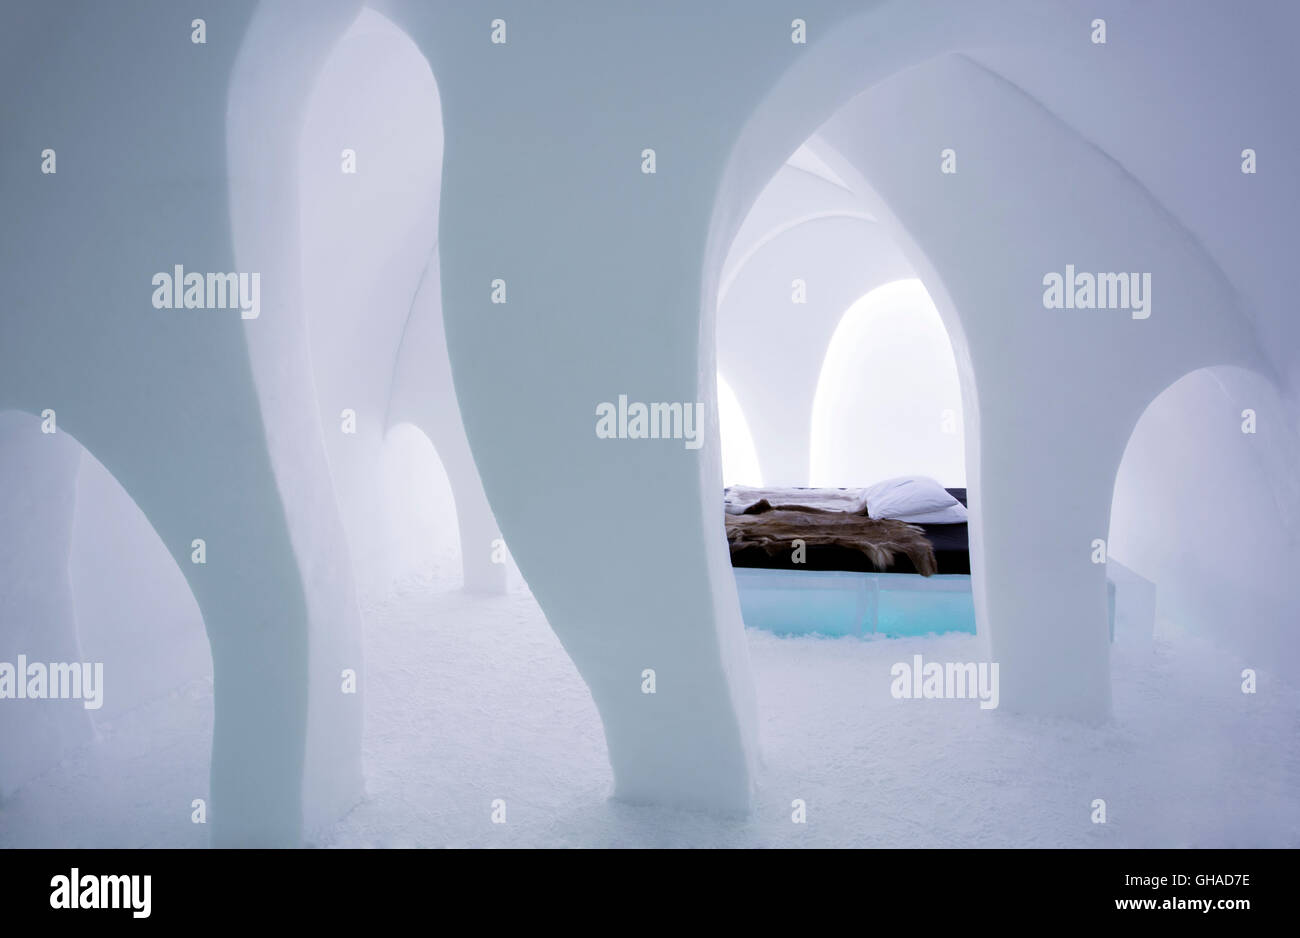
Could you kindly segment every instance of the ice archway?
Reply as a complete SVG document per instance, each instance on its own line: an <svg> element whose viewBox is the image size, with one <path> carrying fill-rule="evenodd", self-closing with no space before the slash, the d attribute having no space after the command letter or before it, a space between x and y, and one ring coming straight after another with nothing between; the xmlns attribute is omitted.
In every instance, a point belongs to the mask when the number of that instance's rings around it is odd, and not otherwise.
<svg viewBox="0 0 1300 938"><path fill-rule="evenodd" d="M7 699L0 709L0 798L7 846L147 846L159 843L203 843L205 828L193 826L189 807L197 798L207 803L211 715L200 699L212 682L212 659L199 608L180 568L143 513L101 463L51 417L42 418L11 410L0 412L0 517L5 535L0 550L0 660L16 671L5 679L30 684L17 663L24 659L48 669L44 694L59 695L52 665L76 664L80 673L67 685L72 699ZM113 731L141 711L163 712L152 751L123 750ZM175 810L138 811L153 795L167 799ZM78 775L92 779L93 790L76 792Z"/></svg>
<svg viewBox="0 0 1300 938"><path fill-rule="evenodd" d="M821 160L854 189L876 194L878 219L892 230L943 316L961 370L966 420L979 614L1003 674L1004 707L1098 720L1110 711L1104 577L1088 560L1088 545L1107 527L1111 486L1129 426L1156 389L1199 362L1262 359L1227 276L1165 201L1106 153L1110 143L1134 138L1132 121L1092 107L1068 122L1038 102L1034 93L1059 95L1054 67L1011 81L999 72L1019 60L1063 59L1086 78L1101 68L1077 9L1028 4L918 4L820 5L817 35L804 50L771 20L695 10L690 23L634 14L619 30L674 45L682 66L647 86L632 79L654 67L629 48L593 92L580 76L608 40L603 21L576 17L560 39L539 13L515 6L505 13L517 42L469 64L470 84L498 104L478 109L443 83L449 128L442 224L448 338L470 439L514 554L601 704L621 795L724 807L745 804L753 747L751 696L720 523L716 453L596 439L580 415L621 392L646 400L702 399L714 410L714 309L728 247L763 183L815 130L829 147ZM1068 316L1043 310L1042 276L1071 262L1083 269L1149 271L1161 286L1161 314L1136 321L1120 310ZM657 507L651 518L607 517L557 530L560 510L517 490L513 453L529 451L532 485L609 503L631 487ZM439 60L454 55L449 37L477 27L394 3L394 12ZM636 678L667 661L693 695L691 717L663 692L645 700ZM498 275L529 286L512 292L511 333L498 331L483 286ZM495 127L524 128L529 173L517 174L519 151L491 146ZM1127 14L1128 28L1138 36L1164 31L1168 7ZM510 217L485 250L452 233L480 231L482 217ZM1149 80L1149 63L1122 53L1103 67ZM725 19L730 38L724 68L709 38ZM940 174L941 150L952 145L960 155L957 175ZM581 87L585 118L565 119L567 103ZM1188 160L1209 167L1212 153L1203 145L1188 148ZM657 173L640 173L645 147L657 150ZM675 583L673 593L646 594L650 581ZM1051 504L1054 524L1025 509ZM592 549L618 542L618 557ZM1239 171L1226 157L1218 172Z"/></svg>
<svg viewBox="0 0 1300 938"><path fill-rule="evenodd" d="M391 428L385 438L380 460L382 528L384 532L385 568L396 578L457 578L463 574L455 500L449 478L436 450L426 435L411 423L400 423Z"/></svg>
<svg viewBox="0 0 1300 938"><path fill-rule="evenodd" d="M466 445L443 343L436 260L438 210L443 143L442 115L437 86L426 59L406 34L390 20L368 8L362 10L325 59L307 101L300 138L297 177L301 231L303 302L308 312L306 325L324 440L359 588L368 591L387 589L395 572L387 566L389 528L381 522L379 477L386 433L402 419L416 424L448 457L447 467L465 518L460 524L465 585L474 592L498 592L505 588L505 565L493 563L491 544L499 535Z"/></svg>
<svg viewBox="0 0 1300 938"><path fill-rule="evenodd" d="M728 251L719 286L716 347L720 372L732 377L738 398L745 408L768 483L807 485L810 479L810 420L827 349L847 307L883 283L915 276L898 246L868 209L864 198L847 187L814 152L825 147L815 141L800 148L771 178L747 214Z"/></svg>
<svg viewBox="0 0 1300 938"><path fill-rule="evenodd" d="M1300 451L1295 431L1285 420L1285 406L1273 383L1253 371L1228 366L1199 369L1176 380L1152 401L1135 425L1116 478L1109 539L1110 556L1156 584L1156 631L1167 637L1191 635L1209 640L1242 665L1264 670L1292 668L1300 658L1300 643L1294 635L1292 573L1300 556L1300 527L1296 516L1294 460Z"/></svg>
<svg viewBox="0 0 1300 938"><path fill-rule="evenodd" d="M954 356L943 323L919 280L905 280L878 287L850 307L835 330L819 376L811 419L811 482L815 485L865 484L902 475L927 475L947 486L965 487L960 383Z"/></svg>
<svg viewBox="0 0 1300 938"><path fill-rule="evenodd" d="M1018 89L964 55L925 56L936 36L918 37L923 64L880 81L840 110L818 134L834 151L822 155L841 177L879 197L877 216L891 223L945 320L961 372L967 428L967 475L972 494L972 558L977 614L994 658L1002 664L1003 707L1098 719L1109 711L1105 585L1100 568L1088 569L1086 546L1107 527L1110 488L1127 428L1161 381L1221 353L1259 362L1254 335L1235 326L1234 298L1220 271L1170 215L1099 151ZM1043 311L1041 278L1073 256L1096 270L1148 268L1167 291L1164 320L1130 320L1124 312L1063 316ZM981 171L978 180L938 172L943 140L954 141ZM1005 137L991 138L979 129L992 125L1020 128L1036 142L1013 151ZM1029 167L1070 167L1071 188L1017 173ZM883 140L871 130L907 113L911 135ZM1022 42L1042 27L1034 12L1016 23ZM1025 505L1053 506L1030 518ZM988 24L970 23L968 42ZM1023 566L1033 556L1033 575Z"/></svg>

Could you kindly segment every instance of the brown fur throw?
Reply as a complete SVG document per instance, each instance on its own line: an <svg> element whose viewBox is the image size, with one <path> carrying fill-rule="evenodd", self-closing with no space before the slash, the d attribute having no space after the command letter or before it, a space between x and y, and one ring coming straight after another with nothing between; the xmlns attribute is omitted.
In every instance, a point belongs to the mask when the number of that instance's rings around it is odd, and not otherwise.
<svg viewBox="0 0 1300 938"><path fill-rule="evenodd" d="M863 514L798 506L781 506L773 509L765 498L745 509L745 514L727 514L724 521L732 554L753 547L760 547L770 556L793 550L792 542L799 538L808 546L837 546L857 550L866 555L877 569L883 570L891 566L896 552L906 553L921 576L931 576L937 569L933 546L919 526L891 519L872 519Z"/></svg>

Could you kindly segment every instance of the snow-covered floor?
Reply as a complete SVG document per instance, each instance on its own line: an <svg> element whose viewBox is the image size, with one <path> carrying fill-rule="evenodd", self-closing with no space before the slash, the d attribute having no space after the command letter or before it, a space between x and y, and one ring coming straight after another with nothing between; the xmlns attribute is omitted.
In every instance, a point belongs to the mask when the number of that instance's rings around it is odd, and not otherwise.
<svg viewBox="0 0 1300 938"><path fill-rule="evenodd" d="M974 700L895 700L889 695L890 666L919 652L926 660L978 661L980 648L970 635L896 640L785 638L748 631L758 693L764 758L754 814L743 820L625 805L610 800L612 783L599 716L583 684L529 593L484 598L464 594L449 580L410 581L380 601L367 601L366 799L337 824L313 838L320 846L723 846L1074 847L1101 846L1300 846L1300 692L1266 669L1259 672L1259 694L1241 694L1241 663L1186 635L1160 640L1151 656L1114 649L1114 720L1101 728L980 709ZM0 845L201 845L205 828L190 823L190 800L205 792L212 688L201 683L130 715L96 744L12 797L0 810ZM807 824L790 821L794 798L807 803ZM1092 823L1092 801L1106 800L1107 823ZM506 824L491 823L495 798L506 804Z"/></svg>

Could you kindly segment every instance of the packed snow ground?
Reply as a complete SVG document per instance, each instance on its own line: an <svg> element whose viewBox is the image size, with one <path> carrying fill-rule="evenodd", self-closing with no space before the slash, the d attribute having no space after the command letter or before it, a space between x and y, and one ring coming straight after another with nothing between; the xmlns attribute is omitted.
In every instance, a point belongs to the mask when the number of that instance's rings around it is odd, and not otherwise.
<svg viewBox="0 0 1300 938"><path fill-rule="evenodd" d="M970 635L898 640L783 638L752 630L747 633L758 690L763 757L754 812L747 818L727 818L616 803L600 719L584 685L528 592L492 597L467 596L450 580L409 581L381 600L365 602L367 664L365 741L367 796L341 822L311 838L316 845L335 847L640 846L995 847L1300 846L1300 694L1266 669L1259 671L1259 694L1241 694L1241 663L1186 635L1161 638L1150 656L1114 649L1114 720L1100 728L981 709L973 700L894 700L889 693L891 665L919 653L928 661L977 661L982 655ZM212 686L202 681L121 720L95 743L0 806L0 846L199 846L205 842L204 827L190 823L191 800L206 791ZM1092 801L1106 800L1107 823L1092 823ZM807 824L791 822L793 799L807 804ZM491 823L495 799L505 801L506 824Z"/></svg>

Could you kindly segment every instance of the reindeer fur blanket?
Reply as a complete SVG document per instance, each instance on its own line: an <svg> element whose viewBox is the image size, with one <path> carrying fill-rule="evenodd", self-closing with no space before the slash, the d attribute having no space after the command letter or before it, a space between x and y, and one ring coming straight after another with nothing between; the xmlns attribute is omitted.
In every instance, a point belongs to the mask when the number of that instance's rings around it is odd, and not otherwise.
<svg viewBox="0 0 1300 938"><path fill-rule="evenodd" d="M908 556L918 573L928 577L937 571L933 546L921 527L896 520L868 518L864 512L840 511L798 504L783 504L774 508L765 497L741 509L742 513L728 513L725 518L726 529L732 555L753 547L761 548L770 556L793 550L792 542L798 538L807 546L837 546L861 551L879 571L893 565L895 553L902 552Z"/></svg>

